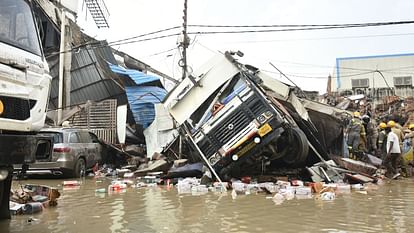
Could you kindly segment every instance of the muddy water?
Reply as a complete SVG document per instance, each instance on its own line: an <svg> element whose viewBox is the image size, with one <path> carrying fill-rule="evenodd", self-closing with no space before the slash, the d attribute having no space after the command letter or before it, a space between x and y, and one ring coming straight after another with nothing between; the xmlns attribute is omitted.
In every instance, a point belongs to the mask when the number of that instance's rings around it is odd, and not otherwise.
<svg viewBox="0 0 414 233"><path fill-rule="evenodd" d="M202 196L178 195L175 187L169 190L164 187L133 189L129 188L123 193L105 194L95 193L95 189L107 187L109 180L97 183L94 179L86 179L79 189L64 189L59 185L62 194L57 207L46 209L40 214L21 216L13 216L12 221L0 221L0 232L26 232L30 233L59 232L87 232L91 233L118 232L414 232L414 179L406 179L383 184L377 191L369 191L368 195L356 193L338 196L335 201L324 201L312 199L286 201L280 205L276 205L263 194L244 196L238 196L234 201L230 194L222 195L211 193ZM28 180L21 183L35 183L56 186L61 184L63 180ZM14 187L19 183L15 182Z"/></svg>

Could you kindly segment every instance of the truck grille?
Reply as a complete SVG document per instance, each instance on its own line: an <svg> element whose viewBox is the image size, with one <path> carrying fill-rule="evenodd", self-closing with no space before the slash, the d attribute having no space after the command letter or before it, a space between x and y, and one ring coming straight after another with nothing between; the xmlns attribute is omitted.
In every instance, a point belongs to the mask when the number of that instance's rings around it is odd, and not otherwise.
<svg viewBox="0 0 414 233"><path fill-rule="evenodd" d="M202 152L208 157L215 153L218 149L210 141L207 137L205 138L197 144Z"/></svg>
<svg viewBox="0 0 414 233"><path fill-rule="evenodd" d="M208 157L213 154L218 150L232 138L237 134L248 126L258 116L267 110L268 110L266 103L263 102L264 100L255 94L248 99L240 106L227 116L225 120L221 122L206 135L198 144L201 150Z"/></svg>
<svg viewBox="0 0 414 233"><path fill-rule="evenodd" d="M255 95L254 95L246 101L246 103L251 112L255 115L253 116L256 117L258 116L267 110L266 106L262 101L260 98Z"/></svg>
<svg viewBox="0 0 414 233"><path fill-rule="evenodd" d="M4 118L16 120L25 120L29 118L30 116L30 109L35 105L36 101L12 97L2 96L0 96L0 100L2 101L4 106L4 110L3 114L0 115L0 118Z"/></svg>
<svg viewBox="0 0 414 233"><path fill-rule="evenodd" d="M233 137L239 132L243 129L248 126L252 119L249 119L248 115L243 111L238 111L236 110L228 116L226 120L221 123L220 124L217 128L213 130L213 134L217 141L224 144L225 143Z"/></svg>

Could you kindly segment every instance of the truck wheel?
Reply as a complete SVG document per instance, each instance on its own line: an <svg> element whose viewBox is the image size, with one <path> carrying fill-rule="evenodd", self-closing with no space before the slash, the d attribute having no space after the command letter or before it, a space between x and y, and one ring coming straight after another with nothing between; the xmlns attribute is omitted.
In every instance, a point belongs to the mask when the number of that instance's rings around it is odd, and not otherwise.
<svg viewBox="0 0 414 233"><path fill-rule="evenodd" d="M12 174L13 170L9 168L8 169L9 173L6 179L2 181L0 181L0 220L5 219L9 219L11 218L9 204L11 187L12 179Z"/></svg>
<svg viewBox="0 0 414 233"><path fill-rule="evenodd" d="M77 178L85 176L86 172L86 163L84 159L83 158L79 158L76 163L74 168L72 176L76 178Z"/></svg>
<svg viewBox="0 0 414 233"><path fill-rule="evenodd" d="M305 162L308 155L309 148L306 136L302 130L296 127L289 130L288 131L288 146L286 146L282 152L283 156L283 161L288 164L301 164Z"/></svg>
<svg viewBox="0 0 414 233"><path fill-rule="evenodd" d="M219 173L220 178L224 181L230 181L231 177L230 175L231 169L227 167L224 168L223 167Z"/></svg>

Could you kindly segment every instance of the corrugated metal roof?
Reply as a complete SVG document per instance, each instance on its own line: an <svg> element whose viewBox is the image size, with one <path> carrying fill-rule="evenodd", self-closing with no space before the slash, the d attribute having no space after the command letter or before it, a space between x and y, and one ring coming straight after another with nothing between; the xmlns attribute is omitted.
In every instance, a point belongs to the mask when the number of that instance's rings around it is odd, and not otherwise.
<svg viewBox="0 0 414 233"><path fill-rule="evenodd" d="M117 75L113 73L109 67L108 62L112 63L116 63L115 59L110 48L106 46L106 42L101 42L100 46L95 44L93 48L84 47L72 53L71 82L71 98L70 105L76 105L84 103L88 100L97 101L101 101L107 99L117 99L119 105L126 104L127 100L124 88L114 80L120 79ZM59 57L57 56L53 59L49 59L49 63L51 68L51 74L53 78L50 99L49 109L56 109L58 105L57 101L58 93L58 81Z"/></svg>
<svg viewBox="0 0 414 233"><path fill-rule="evenodd" d="M154 104L161 103L167 92L165 89L159 87L153 86L133 86L129 87L126 87L126 91L130 108L133 114L136 123L141 124L146 129L153 121L155 117L155 113Z"/></svg>

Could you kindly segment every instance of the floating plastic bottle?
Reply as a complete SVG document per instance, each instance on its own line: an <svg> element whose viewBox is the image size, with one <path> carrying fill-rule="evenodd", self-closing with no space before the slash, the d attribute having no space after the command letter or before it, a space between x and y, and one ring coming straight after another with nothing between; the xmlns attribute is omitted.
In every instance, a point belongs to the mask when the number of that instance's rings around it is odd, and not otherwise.
<svg viewBox="0 0 414 233"><path fill-rule="evenodd" d="M43 211L43 207L42 203L38 202L31 202L33 203L28 203L23 206L23 213L26 214L32 214L37 213Z"/></svg>

